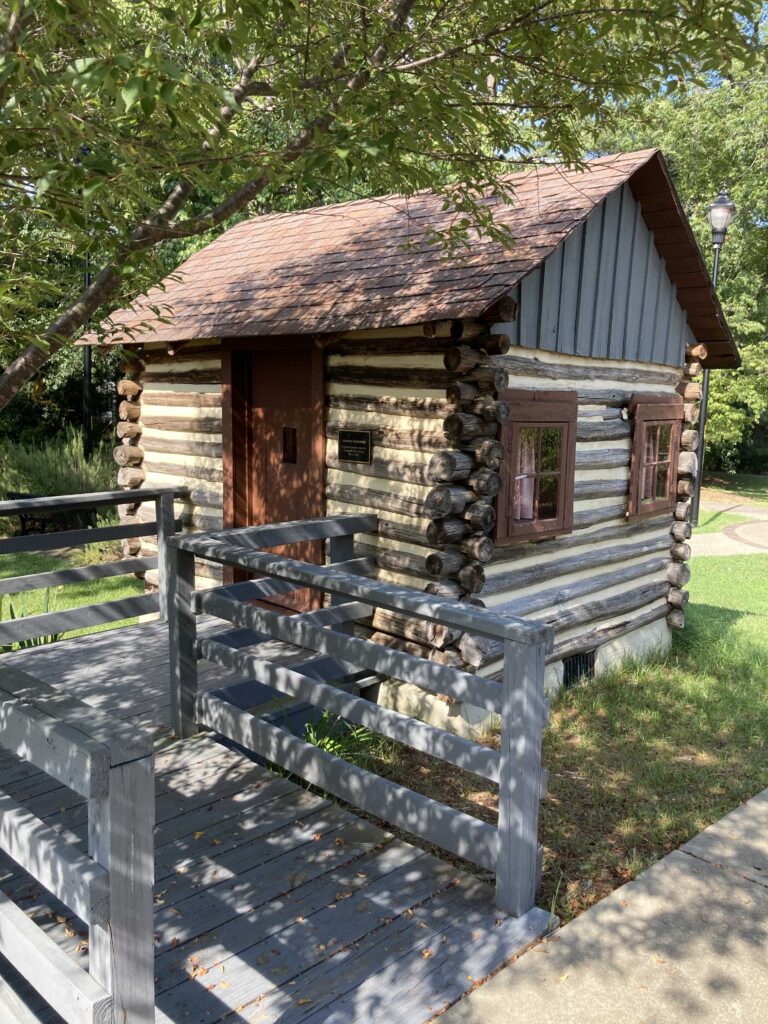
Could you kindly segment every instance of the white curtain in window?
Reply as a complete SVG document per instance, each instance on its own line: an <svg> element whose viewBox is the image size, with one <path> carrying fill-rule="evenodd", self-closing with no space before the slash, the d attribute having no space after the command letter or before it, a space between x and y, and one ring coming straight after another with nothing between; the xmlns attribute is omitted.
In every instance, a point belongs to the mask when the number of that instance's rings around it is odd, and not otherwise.
<svg viewBox="0 0 768 1024"><path fill-rule="evenodd" d="M643 499L653 498L655 490L655 464L658 459L658 429L654 427L648 427L646 431L644 458Z"/></svg>
<svg viewBox="0 0 768 1024"><path fill-rule="evenodd" d="M535 479L536 467L536 436L529 432L520 434L518 445L518 472L515 483L514 519L518 521L534 520L534 512Z"/></svg>

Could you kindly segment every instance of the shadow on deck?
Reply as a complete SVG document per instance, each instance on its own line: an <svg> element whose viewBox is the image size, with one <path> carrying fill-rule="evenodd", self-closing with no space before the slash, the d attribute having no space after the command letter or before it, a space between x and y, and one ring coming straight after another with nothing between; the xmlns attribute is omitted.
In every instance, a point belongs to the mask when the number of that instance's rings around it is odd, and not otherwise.
<svg viewBox="0 0 768 1024"><path fill-rule="evenodd" d="M536 939L547 926L547 915L534 909L522 918L507 917L495 910L493 889L252 761L205 735L174 743L169 730L169 660L166 623L154 622L0 656L0 668L12 665L119 719L154 730L156 743L155 918L156 1022L195 1024L225 1020L253 1024L346 1024L384 1020L397 1024L418 1024L431 1018ZM87 802L22 760L6 753L0 761L0 788L56 830L66 830L85 849L87 825ZM88 928L6 857L2 857L2 889L81 966L88 967ZM19 1024L59 1024L60 1019L6 963L0 978L0 1002ZM201 666L200 689L216 689L234 680L220 669ZM200 619L200 636L222 629L221 621Z"/></svg>

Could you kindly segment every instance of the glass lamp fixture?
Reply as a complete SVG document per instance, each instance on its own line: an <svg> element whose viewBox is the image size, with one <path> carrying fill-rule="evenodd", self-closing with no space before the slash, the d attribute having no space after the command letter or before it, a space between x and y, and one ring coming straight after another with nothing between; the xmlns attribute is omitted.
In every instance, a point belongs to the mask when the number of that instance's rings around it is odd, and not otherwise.
<svg viewBox="0 0 768 1024"><path fill-rule="evenodd" d="M733 220L736 209L734 202L729 197L727 190L724 186L715 200L709 207L707 214L712 233L712 245L719 248L724 242L728 228Z"/></svg>

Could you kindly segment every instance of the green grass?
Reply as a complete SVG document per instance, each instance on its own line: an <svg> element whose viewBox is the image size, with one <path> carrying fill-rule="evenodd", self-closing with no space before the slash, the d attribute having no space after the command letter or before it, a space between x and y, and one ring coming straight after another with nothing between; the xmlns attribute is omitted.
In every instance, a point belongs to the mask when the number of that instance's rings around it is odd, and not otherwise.
<svg viewBox="0 0 768 1024"><path fill-rule="evenodd" d="M46 590L36 590L0 597L0 622L11 619L11 606L16 618L104 602L142 594L145 586L143 580L130 576L114 577L64 585ZM116 560L121 557L119 548L112 545L89 545L88 548L74 550L64 553L24 553L0 556L0 578L28 575ZM64 633L62 639L113 628L117 623L103 625ZM123 621L124 625L136 622L136 618Z"/></svg>
<svg viewBox="0 0 768 1024"><path fill-rule="evenodd" d="M567 921L768 785L768 555L695 558L684 632L676 634L671 651L644 662L631 662L562 694L555 702L543 745L543 762L549 772L549 793L542 803L539 834L545 849L543 880L536 902ZM497 790L486 781L391 742L376 740L365 755L376 771L445 803L492 822L496 820Z"/></svg>
<svg viewBox="0 0 768 1024"><path fill-rule="evenodd" d="M721 532L725 526L741 524L751 522L751 518L723 511L715 510L702 510L699 520L699 524L694 530L694 535L717 533Z"/></svg>
<svg viewBox="0 0 768 1024"><path fill-rule="evenodd" d="M559 885L556 912L568 919L768 785L768 555L695 559L685 631L677 636L671 653L642 664L628 664L559 698L544 743L544 762L550 770L550 794L542 805L541 834L547 850L541 905L548 906Z"/></svg>
<svg viewBox="0 0 768 1024"><path fill-rule="evenodd" d="M768 504L768 475L715 473L707 473L704 479L704 485L702 491L702 501L713 500L721 501L730 498L737 498L742 502L750 503L754 502Z"/></svg>

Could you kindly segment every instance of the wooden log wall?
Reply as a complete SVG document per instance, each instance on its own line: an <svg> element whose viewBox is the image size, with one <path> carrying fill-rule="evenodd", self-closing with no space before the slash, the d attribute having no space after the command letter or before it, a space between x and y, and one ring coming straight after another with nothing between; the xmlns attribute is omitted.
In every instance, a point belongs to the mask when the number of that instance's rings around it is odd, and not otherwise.
<svg viewBox="0 0 768 1024"><path fill-rule="evenodd" d="M156 486L187 487L190 492L190 502L176 502L175 510L185 527L196 529L221 529L223 525L221 362L218 346L208 342L189 342L172 355L164 345L145 345L140 359L136 358L125 379L118 383L118 392L121 397L117 433L120 443L113 454L118 465L118 483L125 487ZM136 516L139 521L153 521L154 507L127 505L120 513L125 522ZM199 562L197 568L201 581L221 579L221 567ZM137 539L135 553L156 554L155 537ZM156 584L156 573L147 572L148 583Z"/></svg>
<svg viewBox="0 0 768 1024"><path fill-rule="evenodd" d="M358 348L354 342L330 349L328 367L328 511L376 510L381 523L379 536L361 538L360 552L376 556L382 578L549 622L556 628L557 646L550 662L588 649L666 617L676 627L688 596L684 590L689 552L688 502L681 498L674 512L632 522L626 519L632 428L625 410L633 393L685 393L686 407L697 404L688 379L669 367L594 360L508 347L508 340L474 325L467 335L427 347L413 342L411 350L389 355L385 343ZM496 434L509 412L500 396L510 383L516 388L577 390L579 398L573 534L552 540L496 548L491 538L502 451ZM430 637L388 617L371 623L377 641L416 648L434 660L463 664L492 676L500 667L500 652L474 637ZM341 427L373 430L374 456L370 467L339 462L336 438ZM690 419L685 425L679 463L681 491L695 470L696 432ZM686 372L696 374L695 359L690 360Z"/></svg>
<svg viewBox="0 0 768 1024"><path fill-rule="evenodd" d="M141 413L142 377L145 363L137 356L128 353L123 363L124 376L117 384L117 391L120 401L118 409L119 419L116 429L118 444L114 451L114 457L118 467L117 476L117 485L127 491L139 488L144 481L145 475L141 467L145 455L141 443ZM141 521L138 517L139 506L126 495L126 503L118 507L121 524L136 524ZM128 557L142 554L142 537L133 537L122 541L123 554Z"/></svg>
<svg viewBox="0 0 768 1024"><path fill-rule="evenodd" d="M697 400L691 385L700 368L690 354L682 381L680 372L649 364L601 363L513 349L508 356L494 360L514 374L514 387L577 390L579 400L573 533L558 539L498 549L488 570L483 600L494 609L546 621L556 629L556 645L549 662L596 647L665 617L669 626L679 628L687 595L682 589L690 574L685 563L690 556L687 492L696 470L697 433L692 425L696 418ZM680 499L673 512L630 522L625 518L632 431L625 409L631 393L684 394L687 415L678 465ZM475 638L466 637L458 644L468 663L493 676L500 669L499 653Z"/></svg>
<svg viewBox="0 0 768 1024"><path fill-rule="evenodd" d="M669 569L673 584L668 595L667 624L674 629L683 629L685 623L684 610L689 598L688 591L682 589L690 577L690 571L686 564L691 554L691 547L685 542L690 538L692 530L689 519L691 503L697 477L700 442L698 427L701 393L701 386L698 380L702 372L702 360L706 358L707 350L703 343L695 343L686 349L686 361L677 391L684 397L684 421L681 436L678 470L678 501L675 511L675 522L672 528L673 543L671 549L673 564Z"/></svg>
<svg viewBox="0 0 768 1024"><path fill-rule="evenodd" d="M380 518L379 534L358 538L357 553L375 556L380 579L470 600L484 587L486 566L495 548L489 535L496 520L492 500L499 490L502 449L495 436L508 411L497 395L506 385L506 374L492 367L490 354L508 349L508 338L489 334L484 324L463 323L444 337L427 337L416 327L411 338L390 339L382 331L374 338L353 338L329 345L327 357L327 502L329 514L359 510L374 511ZM462 664L457 634L409 622L405 617L377 613L369 627L377 641L411 650L440 663ZM339 460L338 435L342 428L372 431L373 459L369 466Z"/></svg>
<svg viewBox="0 0 768 1024"><path fill-rule="evenodd" d="M680 627L687 596L690 491L696 470L700 351L689 351L684 374L659 366L610 362L511 347L507 335L490 333L486 324L464 323L438 337L375 334L338 340L327 346L326 378L327 514L374 511L380 518L380 533L358 538L357 553L375 556L380 578L553 623L558 643L550 661L590 648L664 616L671 627ZM192 501L176 507L188 527L214 530L222 526L223 491L220 357L216 345L192 342L172 356L161 346L147 346L118 386L121 400L116 457L119 483L129 489L146 484L189 487ZM516 388L577 390L579 398L573 534L554 540L496 548L492 539L503 449L496 436L509 411L500 396L511 383ZM685 417L679 464L679 500L673 514L628 523L625 519L632 428L625 411L632 393L675 393L684 394ZM491 676L498 670L499 653L476 639L415 625L402 617L378 614L368 627L380 642L403 645L441 663L464 664ZM339 460L338 435L342 428L372 431L373 457L370 466ZM122 516L152 517L152 510L125 503ZM219 568L201 564L200 572L219 578ZM154 545L149 537L140 550L151 554Z"/></svg>

